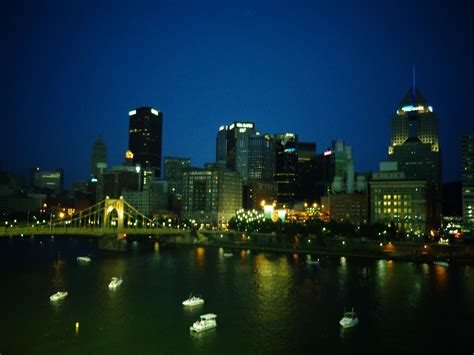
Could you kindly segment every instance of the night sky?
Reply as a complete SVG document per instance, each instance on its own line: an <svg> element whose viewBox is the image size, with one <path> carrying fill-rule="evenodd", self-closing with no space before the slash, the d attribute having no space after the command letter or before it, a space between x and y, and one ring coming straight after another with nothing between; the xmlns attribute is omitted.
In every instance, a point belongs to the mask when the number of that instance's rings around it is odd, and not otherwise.
<svg viewBox="0 0 474 355"><path fill-rule="evenodd" d="M261 133L295 132L301 141L316 141L319 153L330 145L332 139L341 138L353 147L356 171L377 170L379 161L386 159L390 133L390 119L412 82L412 66L416 64L416 84L438 115L445 182L460 179L460 136L474 133L474 116L470 107L474 102L474 12L472 2L445 1L443 7L435 2L406 1L365 3L358 1L341 2L255 1L175 1L140 2L29 1L0 5L2 49L2 168L26 175L34 165L46 170L64 167L66 183L89 177L91 146L100 134L108 146L109 165L121 164L128 145L128 111L139 106L153 106L164 113L163 155L190 157L194 167L215 160L215 138L219 126L237 120L253 120Z"/></svg>

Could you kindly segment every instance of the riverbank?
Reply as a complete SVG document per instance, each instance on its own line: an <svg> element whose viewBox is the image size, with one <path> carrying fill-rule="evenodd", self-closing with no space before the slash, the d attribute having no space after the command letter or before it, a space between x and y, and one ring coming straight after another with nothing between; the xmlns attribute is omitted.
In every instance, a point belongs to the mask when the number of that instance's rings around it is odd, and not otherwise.
<svg viewBox="0 0 474 355"><path fill-rule="evenodd" d="M166 245L219 248L238 250L249 250L265 252L286 253L300 253L321 256L338 256L407 261L426 263L449 260L450 264L474 265L474 248L470 246L459 246L402 242L380 242L376 241L333 238L327 240L315 239L305 239L304 244L301 240L296 244L285 244L285 238L270 238L266 236L260 240L257 236L233 238L223 234L217 235L213 234L205 236L201 234L197 237L168 237L159 239Z"/></svg>

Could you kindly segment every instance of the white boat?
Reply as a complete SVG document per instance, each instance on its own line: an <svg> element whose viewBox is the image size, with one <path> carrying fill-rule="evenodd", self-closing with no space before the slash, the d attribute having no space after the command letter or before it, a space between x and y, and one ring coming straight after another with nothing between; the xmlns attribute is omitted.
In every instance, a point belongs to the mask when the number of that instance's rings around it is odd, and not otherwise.
<svg viewBox="0 0 474 355"><path fill-rule="evenodd" d="M318 265L319 263L319 259L315 260L309 259L309 257L306 261L307 264L310 265Z"/></svg>
<svg viewBox="0 0 474 355"><path fill-rule="evenodd" d="M50 300L55 302L64 299L68 294L68 292L62 292L58 291L58 292L50 296Z"/></svg>
<svg viewBox="0 0 474 355"><path fill-rule="evenodd" d="M77 256L77 261L80 262L91 262L91 258L86 256L79 256L78 258Z"/></svg>
<svg viewBox="0 0 474 355"><path fill-rule="evenodd" d="M448 267L449 265L448 261L434 261L434 264L440 266Z"/></svg>
<svg viewBox="0 0 474 355"><path fill-rule="evenodd" d="M193 324L190 328L191 333L192 332L200 332L215 328L217 327L216 319L217 315L210 313L209 314L205 314L200 316L200 320L193 323Z"/></svg>
<svg viewBox="0 0 474 355"><path fill-rule="evenodd" d="M112 279L108 286L110 290L111 289L114 289L121 285L123 281L121 278L113 277L112 278Z"/></svg>
<svg viewBox="0 0 474 355"><path fill-rule="evenodd" d="M183 305L186 306L191 306L200 305L204 303L204 299L203 299L199 297L191 296L191 293L189 297L189 298L182 302Z"/></svg>
<svg viewBox="0 0 474 355"><path fill-rule="evenodd" d="M222 255L225 257L232 257L233 255L233 253L229 251L226 252Z"/></svg>
<svg viewBox="0 0 474 355"><path fill-rule="evenodd" d="M352 309L352 311L350 312L345 312L343 318L339 321L340 325L344 328L347 328L352 327L358 324L358 320L356 312Z"/></svg>

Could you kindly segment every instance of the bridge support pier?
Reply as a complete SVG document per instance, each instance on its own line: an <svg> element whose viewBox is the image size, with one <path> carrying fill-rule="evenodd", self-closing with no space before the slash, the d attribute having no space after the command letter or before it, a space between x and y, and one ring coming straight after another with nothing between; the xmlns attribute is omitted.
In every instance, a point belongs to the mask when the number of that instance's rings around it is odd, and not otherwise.
<svg viewBox="0 0 474 355"><path fill-rule="evenodd" d="M102 237L99 237L99 239L98 246L100 250L119 251L127 251L127 240L115 234L113 235L106 235Z"/></svg>

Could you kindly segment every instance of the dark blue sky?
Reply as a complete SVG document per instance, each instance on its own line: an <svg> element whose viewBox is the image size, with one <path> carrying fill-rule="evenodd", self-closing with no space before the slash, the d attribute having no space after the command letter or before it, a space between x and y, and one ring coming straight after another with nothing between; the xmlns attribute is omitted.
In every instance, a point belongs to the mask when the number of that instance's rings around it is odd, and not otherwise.
<svg viewBox="0 0 474 355"><path fill-rule="evenodd" d="M406 1L365 3L357 1L340 2L256 1L175 1L130 2L38 1L1 5L2 49L2 167L25 175L36 164L46 170L63 166L67 182L88 177L92 144L101 133L109 149L109 164L120 164L128 144L128 110L147 104L164 112L163 155L191 157L194 167L215 159L215 136L219 126L237 120L255 121L258 130L269 133L296 132L302 141L315 141L320 152L335 138L342 138L353 147L356 171L376 170L380 161L386 159L390 130L390 119L411 84L412 65L417 67L417 85L438 114L445 181L460 179L460 136L474 133L474 117L470 105L474 104L474 10L470 2L445 1L443 6L433 1L426 2Z"/></svg>

